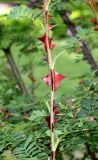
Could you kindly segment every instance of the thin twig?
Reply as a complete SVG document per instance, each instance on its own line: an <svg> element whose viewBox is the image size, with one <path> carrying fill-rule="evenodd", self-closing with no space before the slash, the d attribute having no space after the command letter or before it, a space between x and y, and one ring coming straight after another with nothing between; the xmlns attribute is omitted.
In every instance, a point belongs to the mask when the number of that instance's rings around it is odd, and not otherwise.
<svg viewBox="0 0 98 160"><path fill-rule="evenodd" d="M7 59L13 74L15 77L20 89L21 93L26 94L28 94L28 92L25 85L23 81L19 70L16 64L10 49L10 47L9 47L5 49L3 49L5 55Z"/></svg>
<svg viewBox="0 0 98 160"><path fill-rule="evenodd" d="M97 66L97 64L94 59L91 52L91 49L90 49L85 41L82 41L81 44L82 51L84 52L84 57L86 61L87 59L88 64L90 64L91 68L91 69L96 70ZM76 34L76 26L74 24L69 18L67 14L67 11L65 10L60 10L59 13L65 24L68 28L73 36ZM96 72L96 75L98 75L98 72Z"/></svg>
<svg viewBox="0 0 98 160"><path fill-rule="evenodd" d="M27 120L29 119L29 117L25 115L24 116L14 113L7 111L3 109L0 109L0 114L1 114L8 118L10 117L14 117L21 118Z"/></svg>

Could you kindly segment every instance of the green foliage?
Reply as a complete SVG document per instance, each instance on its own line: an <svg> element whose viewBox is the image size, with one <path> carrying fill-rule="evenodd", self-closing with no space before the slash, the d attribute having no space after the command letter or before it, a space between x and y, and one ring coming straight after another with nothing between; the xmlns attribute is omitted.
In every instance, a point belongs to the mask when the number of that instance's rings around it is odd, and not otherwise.
<svg viewBox="0 0 98 160"><path fill-rule="evenodd" d="M40 119L41 118L46 116L46 114L44 110L43 111L35 110L34 110L31 115L29 119L30 121L34 121L35 120L39 121Z"/></svg>
<svg viewBox="0 0 98 160"><path fill-rule="evenodd" d="M80 109L81 109L79 113L79 116L85 116L83 115L89 116L94 115L94 112L95 114L98 109L98 101L97 97L95 98L90 98L92 99L89 98L83 99L80 104Z"/></svg>
<svg viewBox="0 0 98 160"><path fill-rule="evenodd" d="M36 159L36 160L40 158L41 159L47 159L47 154L44 154L46 153L41 151L44 150L40 147L40 143L38 143L38 142L34 140L34 139L30 134L28 138L26 138L24 134L15 133L10 131L8 128L8 127L3 130L0 133L1 137L0 135L0 152L3 152L1 156L3 156L1 157L5 159L4 160L8 158L8 159L11 158L17 160L15 159L19 160L21 159L23 160L28 159L32 159L30 160ZM2 132L5 131L6 133ZM6 129L8 130L6 131L5 129Z"/></svg>
<svg viewBox="0 0 98 160"><path fill-rule="evenodd" d="M76 28L77 34L75 36L80 40L87 40L85 39L89 37L89 32L91 32L87 29L79 27Z"/></svg>
<svg viewBox="0 0 98 160"><path fill-rule="evenodd" d="M34 14L33 10L26 7L18 6L17 6L13 7L13 8L9 15L8 14L8 18L12 19L16 19L20 20L21 19L26 19L24 20L29 19L33 20L34 18Z"/></svg>
<svg viewBox="0 0 98 160"><path fill-rule="evenodd" d="M14 150L14 154L18 159L23 160L32 160L35 159L33 160L43 159L47 159L47 155L46 154L42 152L41 148L39 148L38 144L35 142L33 142L33 137L30 135L27 139L24 145L22 146L24 147L19 147Z"/></svg>
<svg viewBox="0 0 98 160"><path fill-rule="evenodd" d="M79 44L84 40L88 39L89 35L89 30L84 28L78 27L76 28L77 34L76 32L75 36L70 37L67 41L65 47L66 50L69 51L67 50L72 51L72 49L74 49L78 48ZM92 33L91 32L91 34L92 34Z"/></svg>

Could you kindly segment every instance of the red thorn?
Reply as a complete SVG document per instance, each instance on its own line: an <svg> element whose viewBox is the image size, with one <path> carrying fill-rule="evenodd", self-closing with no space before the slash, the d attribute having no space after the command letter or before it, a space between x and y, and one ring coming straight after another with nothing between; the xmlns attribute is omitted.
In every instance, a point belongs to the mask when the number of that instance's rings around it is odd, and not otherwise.
<svg viewBox="0 0 98 160"><path fill-rule="evenodd" d="M98 31L98 25L95 26L95 31Z"/></svg>
<svg viewBox="0 0 98 160"><path fill-rule="evenodd" d="M54 83L54 90L55 92L58 88L60 84L61 80L62 80L66 77L60 74L55 71L54 72L54 76L53 74L54 80L53 79ZM45 83L46 84L50 87L51 87L51 77L50 73L44 77L43 80Z"/></svg>
<svg viewBox="0 0 98 160"><path fill-rule="evenodd" d="M97 19L96 18L92 18L91 21L93 24L97 24Z"/></svg>
<svg viewBox="0 0 98 160"><path fill-rule="evenodd" d="M44 49L45 47L46 52L48 52L48 48L46 40L47 34L46 36L46 32L41 38L38 39L44 44ZM55 46L55 44L52 44L50 37L48 37L49 49L53 49Z"/></svg>

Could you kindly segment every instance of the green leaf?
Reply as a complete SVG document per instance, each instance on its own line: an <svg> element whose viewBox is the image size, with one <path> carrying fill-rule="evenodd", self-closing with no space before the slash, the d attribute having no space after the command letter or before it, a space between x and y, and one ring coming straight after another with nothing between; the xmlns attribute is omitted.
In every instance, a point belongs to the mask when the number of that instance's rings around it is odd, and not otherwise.
<svg viewBox="0 0 98 160"><path fill-rule="evenodd" d="M55 130L56 137L57 136L64 134L63 133L63 132L59 130ZM51 137L50 136L51 134L50 131L51 130L47 130L46 132L47 136Z"/></svg>
<svg viewBox="0 0 98 160"><path fill-rule="evenodd" d="M83 122L81 120L78 124L78 127L82 127L83 126Z"/></svg>
<svg viewBox="0 0 98 160"><path fill-rule="evenodd" d="M9 19L19 19L17 20L22 19L33 19L34 17L34 15L33 10L27 7L21 6L17 6L13 7L13 8L8 16Z"/></svg>
<svg viewBox="0 0 98 160"><path fill-rule="evenodd" d="M51 133L50 134L50 130L47 130L46 133L46 135L50 137Z"/></svg>
<svg viewBox="0 0 98 160"><path fill-rule="evenodd" d="M55 134L58 136L63 134L63 132L59 130L55 130Z"/></svg>
<svg viewBox="0 0 98 160"><path fill-rule="evenodd" d="M74 37L74 36L70 38L66 41L65 49L69 50L70 49L74 48L78 43L78 41L77 37Z"/></svg>
<svg viewBox="0 0 98 160"><path fill-rule="evenodd" d="M77 32L76 37L80 38L81 40L86 39L89 35L89 30L86 29L79 26L77 27L76 28Z"/></svg>
<svg viewBox="0 0 98 160"><path fill-rule="evenodd" d="M31 134L27 139L26 143L25 143L24 147L27 148L30 143L31 141L32 143L33 136Z"/></svg>
<svg viewBox="0 0 98 160"><path fill-rule="evenodd" d="M46 115L45 111L43 109L42 111L38 110L34 110L31 115L29 119L30 121L34 121L35 119L45 117Z"/></svg>
<svg viewBox="0 0 98 160"><path fill-rule="evenodd" d="M42 152L40 147L38 143L35 141L34 140L32 135L30 135L27 139L23 146L15 148L14 153L15 156L20 160L34 160L32 159L36 160L41 159L42 160L46 157L47 157L46 153L44 153Z"/></svg>

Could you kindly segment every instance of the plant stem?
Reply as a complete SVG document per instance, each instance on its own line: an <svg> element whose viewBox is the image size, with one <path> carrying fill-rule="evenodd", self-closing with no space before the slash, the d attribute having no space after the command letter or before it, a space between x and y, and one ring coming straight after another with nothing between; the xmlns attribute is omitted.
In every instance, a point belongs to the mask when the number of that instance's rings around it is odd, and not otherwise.
<svg viewBox="0 0 98 160"><path fill-rule="evenodd" d="M54 115L53 111L54 99L54 95L55 97L54 92L54 71L52 67L52 61L51 50L49 44L50 46L49 41L49 36L48 21L48 12L47 3L50 4L46 1L48 0L44 0L44 14L45 26L46 40L47 52L48 60L48 64L49 70L51 81L51 86L50 95L51 93L50 102L51 100L50 105L50 124L51 130L50 128L51 136L51 144L52 156L52 160L55 160L55 153L54 149L55 141L55 136L54 121Z"/></svg>
<svg viewBox="0 0 98 160"><path fill-rule="evenodd" d="M5 54L9 64L11 68L12 72L15 77L20 89L21 93L29 95L28 94L28 92L24 83L20 74L20 72L17 66L16 65L15 61L11 52L10 47L9 46L8 48L4 49L3 50Z"/></svg>

